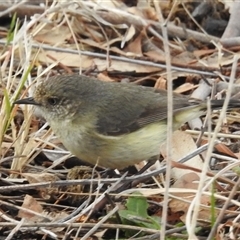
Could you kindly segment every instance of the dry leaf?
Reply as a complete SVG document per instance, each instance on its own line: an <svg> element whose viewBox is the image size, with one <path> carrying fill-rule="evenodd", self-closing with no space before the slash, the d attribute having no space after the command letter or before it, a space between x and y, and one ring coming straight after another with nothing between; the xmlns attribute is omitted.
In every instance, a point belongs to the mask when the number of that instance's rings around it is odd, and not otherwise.
<svg viewBox="0 0 240 240"><path fill-rule="evenodd" d="M200 58L204 56L207 56L212 53L216 51L215 49L199 49L201 50L196 50L192 53L198 58Z"/></svg>
<svg viewBox="0 0 240 240"><path fill-rule="evenodd" d="M176 131L173 133L172 150L171 155L173 161L177 161L190 153L197 149L196 145L191 136L188 134L184 132L180 131ZM202 169L203 163L200 157L197 155L189 160L185 165L192 167L196 167L200 169ZM190 170L185 169L173 168L171 174L172 172L172 177L175 179L179 179L183 176L188 173L192 173L192 171ZM163 144L160 151L164 158L166 158L166 144Z"/></svg>
<svg viewBox="0 0 240 240"><path fill-rule="evenodd" d="M128 12L136 16L139 16L145 19L147 19L157 21L159 20L158 15L156 13L155 9L151 7L131 7L127 9Z"/></svg>
<svg viewBox="0 0 240 240"><path fill-rule="evenodd" d="M166 90L167 80L161 76L161 77L158 78L154 86L154 87L158 89L162 89Z"/></svg>
<svg viewBox="0 0 240 240"><path fill-rule="evenodd" d="M34 36L34 40L35 40L41 43L45 43L52 44L56 46L58 46L62 44L71 37L71 33L69 27L62 25L54 26L50 24L48 25L46 25L45 28L41 30L38 34Z"/></svg>
<svg viewBox="0 0 240 240"><path fill-rule="evenodd" d="M184 214L179 218L184 222L185 222L186 216L189 206L191 202L195 197L195 194L185 193L180 192L172 194L178 197L178 199L172 199L169 204L169 208L170 207L172 212L184 212ZM198 187L199 176L195 173L192 172L184 175L175 182L172 187L174 188L187 189L197 189ZM199 212L198 219L201 220L206 221L210 221L211 215L211 209L209 208L210 209L201 208ZM208 206L210 205L210 197L202 194L201 199L201 204Z"/></svg>
<svg viewBox="0 0 240 240"><path fill-rule="evenodd" d="M198 87L199 86L189 83L185 83L183 84L174 90L174 92L179 93L183 93L194 89Z"/></svg>
<svg viewBox="0 0 240 240"><path fill-rule="evenodd" d="M26 195L23 202L22 207L33 211L40 214L43 212L43 208L42 207L34 198L29 195ZM37 221L38 222L43 220L41 219L40 221L39 217L31 213L25 211L21 209L20 208L18 215L18 217L33 221Z"/></svg>
<svg viewBox="0 0 240 240"><path fill-rule="evenodd" d="M228 53L222 54L221 55L217 52L207 56L199 61L200 62L205 66L217 68L219 68L219 66L227 66L232 64L234 60L234 58L233 54ZM236 57L239 57L240 54L236 53L235 52ZM220 55L221 57L221 58L219 57Z"/></svg>
<svg viewBox="0 0 240 240"><path fill-rule="evenodd" d="M135 28L132 24L127 30L124 36L122 41L121 46L123 48L126 42L130 41L134 36L136 33L136 32Z"/></svg>
<svg viewBox="0 0 240 240"><path fill-rule="evenodd" d="M106 71L104 70L108 69L108 71L114 71L125 72L148 73L160 71L160 68L158 67L154 67L137 64L133 63L120 61L112 60L109 68L107 68L107 63L106 60L99 59L95 58L94 61L99 71Z"/></svg>
<svg viewBox="0 0 240 240"><path fill-rule="evenodd" d="M115 82L115 80L111 78L107 75L103 73L99 73L97 76L98 79L102 81L109 82Z"/></svg>
<svg viewBox="0 0 240 240"><path fill-rule="evenodd" d="M50 182L54 182L60 180L56 175L48 173L23 173L22 175L27 179L29 183L33 183ZM40 188L35 188L40 191L39 192L42 198L46 199L50 199L53 194L56 198L56 196L58 193L58 188L56 187L38 187Z"/></svg>
<svg viewBox="0 0 240 240"><path fill-rule="evenodd" d="M225 145L221 143L215 145L216 150L222 154L227 155L234 158L237 158L237 156Z"/></svg>
<svg viewBox="0 0 240 240"><path fill-rule="evenodd" d="M134 55L139 57L142 56L142 34L139 34L135 39L135 40L129 43L124 50L126 52L130 52L136 54Z"/></svg>
<svg viewBox="0 0 240 240"><path fill-rule="evenodd" d="M174 62L176 64L186 65L186 67L190 67L189 66L192 62L196 62L196 58L195 57L192 53L186 51L184 52L183 52L177 55L172 57L172 62Z"/></svg>
<svg viewBox="0 0 240 240"><path fill-rule="evenodd" d="M48 182L54 182L60 180L55 174L45 173L23 173L22 175L27 179L29 183L33 183Z"/></svg>
<svg viewBox="0 0 240 240"><path fill-rule="evenodd" d="M152 51L144 52L144 55L150 58L151 60L156 61L165 62L165 56L162 52L161 50L156 50L158 51L150 50Z"/></svg>
<svg viewBox="0 0 240 240"><path fill-rule="evenodd" d="M85 69L90 67L93 66L93 59L87 56L68 53L64 52L48 51L41 51L38 55L38 60L46 64L50 64L55 62L59 62L69 67L77 67ZM49 55L53 57L57 61L54 61L47 56L48 55Z"/></svg>

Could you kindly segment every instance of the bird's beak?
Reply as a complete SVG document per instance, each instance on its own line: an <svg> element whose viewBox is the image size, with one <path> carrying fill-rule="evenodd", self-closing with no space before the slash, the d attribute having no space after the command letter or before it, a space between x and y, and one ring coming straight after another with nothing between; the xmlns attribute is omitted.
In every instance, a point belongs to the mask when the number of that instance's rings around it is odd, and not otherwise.
<svg viewBox="0 0 240 240"><path fill-rule="evenodd" d="M41 105L35 101L33 97L28 97L30 98L26 98L15 101L13 104L21 104L36 105Z"/></svg>

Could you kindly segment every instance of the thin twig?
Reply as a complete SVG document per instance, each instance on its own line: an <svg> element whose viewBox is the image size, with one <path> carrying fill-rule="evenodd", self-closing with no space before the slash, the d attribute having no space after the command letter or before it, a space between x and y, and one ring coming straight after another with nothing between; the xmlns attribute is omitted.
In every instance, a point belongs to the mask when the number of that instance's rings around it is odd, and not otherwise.
<svg viewBox="0 0 240 240"><path fill-rule="evenodd" d="M0 17L4 17L3 16L8 14L12 12L15 12L13 11L22 5L29 1L30 0L21 0L23 1L19 2L16 4L10 6L5 10L1 12L0 13Z"/></svg>
<svg viewBox="0 0 240 240"><path fill-rule="evenodd" d="M87 51L82 51L80 52L76 50L70 49L66 49L55 47L50 46L46 44L34 44L33 42L32 46L33 48L37 48L37 49L41 48L45 50L49 50L53 51L69 53L78 55L80 54L85 56L98 57L96 58L106 59L106 54L99 53ZM173 65L175 64L172 64L172 70L186 72L194 74L198 74L200 75L217 77L218 75L217 71L221 70L219 68L205 67L198 67L190 66L186 68L186 66L184 67L178 67ZM129 63L137 64L141 65L166 69L166 64L157 63L150 61L141 60L128 58L127 57L110 55L109 56L110 59ZM4 45L6 44L6 40L4 40L0 39L0 44ZM229 78L225 76L223 76L227 79ZM197 70L197 69L201 69L202 70Z"/></svg>
<svg viewBox="0 0 240 240"><path fill-rule="evenodd" d="M165 185L164 183L165 190L164 195L163 208L161 220L161 230L160 239L163 240L165 239L165 234L167 222L168 210L168 202L169 196L168 194L170 186L171 179L172 157L172 141L173 131L172 133L173 125L173 94L172 77L171 60L170 51L168 43L168 37L167 30L166 25L167 27L168 22L165 22L162 13L161 9L160 9L158 0L157 1L153 1L157 12L159 16L159 20L162 24L161 25L162 29L163 39L164 50L166 58L167 82L167 89L168 93L167 98L167 103L166 103L168 108L167 115L167 164L166 168Z"/></svg>
<svg viewBox="0 0 240 240"><path fill-rule="evenodd" d="M118 206L115 207L115 208L110 211L96 224L95 225L95 226L90 229L90 231L85 234L81 239L84 240L88 239L97 229L101 227L102 224L106 221L119 210Z"/></svg>

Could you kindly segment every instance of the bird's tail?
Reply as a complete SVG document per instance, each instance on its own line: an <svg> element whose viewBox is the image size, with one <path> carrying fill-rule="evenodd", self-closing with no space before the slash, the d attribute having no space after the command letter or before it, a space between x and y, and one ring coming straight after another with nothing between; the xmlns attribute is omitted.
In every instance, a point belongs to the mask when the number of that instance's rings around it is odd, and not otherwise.
<svg viewBox="0 0 240 240"><path fill-rule="evenodd" d="M221 109L225 101L225 99L220 99L222 100L211 100L211 105L212 109ZM236 108L240 108L240 100L236 99L230 99L229 103L228 104L228 109Z"/></svg>

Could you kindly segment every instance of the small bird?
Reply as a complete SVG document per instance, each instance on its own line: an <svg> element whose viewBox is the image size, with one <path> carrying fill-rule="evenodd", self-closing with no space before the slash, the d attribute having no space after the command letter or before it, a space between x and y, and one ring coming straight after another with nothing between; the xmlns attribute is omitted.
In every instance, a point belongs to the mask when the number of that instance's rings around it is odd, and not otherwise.
<svg viewBox="0 0 240 240"><path fill-rule="evenodd" d="M85 76L75 75L64 75L51 77L47 81L43 81L36 89L32 97L18 100L13 104L28 104L35 105L68 150L81 159L94 165L97 164L102 167L122 169L130 165L133 165L143 160L159 155L160 147L165 141L167 137L167 114L168 110L167 97L167 91L148 87L138 86L133 84L109 82L105 82ZM188 98L179 94L173 93L173 130L177 130L183 123L200 116L206 111L207 107L206 102L190 102ZM211 105L213 109L222 107L224 100L212 100ZM240 107L240 101L236 100L231 100L229 104L229 108L233 108Z"/></svg>

